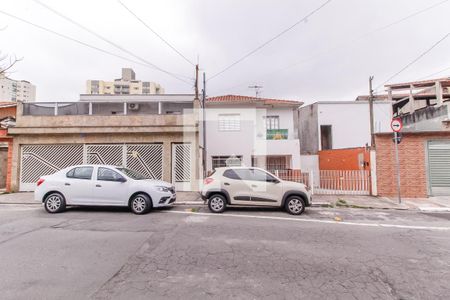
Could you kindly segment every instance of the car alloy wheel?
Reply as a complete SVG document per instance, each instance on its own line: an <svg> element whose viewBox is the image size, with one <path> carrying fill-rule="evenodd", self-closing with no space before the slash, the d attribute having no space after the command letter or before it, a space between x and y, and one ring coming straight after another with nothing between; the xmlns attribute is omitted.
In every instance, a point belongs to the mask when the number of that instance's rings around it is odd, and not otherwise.
<svg viewBox="0 0 450 300"><path fill-rule="evenodd" d="M295 196L288 199L286 204L286 208L289 213L295 215L299 215L303 212L305 207L304 200L299 197L298 197Z"/></svg>
<svg viewBox="0 0 450 300"><path fill-rule="evenodd" d="M219 213L223 212L226 208L226 202L225 198L221 195L213 195L209 200L209 201L208 205L210 210L215 213Z"/></svg>
<svg viewBox="0 0 450 300"><path fill-rule="evenodd" d="M46 211L50 213L56 213L60 212L65 209L65 202L64 198L61 194L57 193L53 193L46 197L44 203Z"/></svg>
<svg viewBox="0 0 450 300"><path fill-rule="evenodd" d="M138 214L144 214L148 212L150 210L151 206L150 200L148 196L144 194L139 194L135 196L134 196L132 200L131 199L130 207L133 213Z"/></svg>

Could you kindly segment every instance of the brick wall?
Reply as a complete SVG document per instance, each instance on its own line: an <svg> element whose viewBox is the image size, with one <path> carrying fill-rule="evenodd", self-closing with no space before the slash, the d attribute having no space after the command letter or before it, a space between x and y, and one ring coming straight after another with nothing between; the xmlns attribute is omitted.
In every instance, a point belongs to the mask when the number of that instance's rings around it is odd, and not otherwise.
<svg viewBox="0 0 450 300"><path fill-rule="evenodd" d="M401 196L407 198L424 198L428 196L426 163L427 159L426 155L427 141L431 140L446 139L450 140L450 132L437 132L433 133L403 133L403 137L398 149L399 153L401 184ZM376 134L376 165L378 194L381 196L394 197L397 195L397 186L394 144L392 140L393 134Z"/></svg>

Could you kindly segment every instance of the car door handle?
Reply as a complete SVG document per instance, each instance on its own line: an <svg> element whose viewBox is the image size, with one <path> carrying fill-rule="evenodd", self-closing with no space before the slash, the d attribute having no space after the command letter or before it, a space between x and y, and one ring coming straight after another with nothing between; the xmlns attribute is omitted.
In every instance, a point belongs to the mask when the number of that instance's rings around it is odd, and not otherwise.
<svg viewBox="0 0 450 300"><path fill-rule="evenodd" d="M101 185L100 184L96 184L96 187L101 187Z"/></svg>
<svg viewBox="0 0 450 300"><path fill-rule="evenodd" d="M70 186L72 184L68 183L65 183L65 186Z"/></svg>
<svg viewBox="0 0 450 300"><path fill-rule="evenodd" d="M223 184L229 186L231 184L226 182Z"/></svg>
<svg viewBox="0 0 450 300"><path fill-rule="evenodd" d="M253 184L253 185L250 186L254 188L258 187L258 186Z"/></svg>

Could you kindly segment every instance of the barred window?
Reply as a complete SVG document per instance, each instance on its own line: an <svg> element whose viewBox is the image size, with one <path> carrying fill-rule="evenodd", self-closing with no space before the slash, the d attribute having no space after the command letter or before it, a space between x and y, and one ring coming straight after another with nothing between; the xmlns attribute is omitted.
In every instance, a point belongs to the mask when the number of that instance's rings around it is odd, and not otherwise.
<svg viewBox="0 0 450 300"><path fill-rule="evenodd" d="M212 166L213 170L219 167L236 166L241 166L242 162L242 156L212 156Z"/></svg>

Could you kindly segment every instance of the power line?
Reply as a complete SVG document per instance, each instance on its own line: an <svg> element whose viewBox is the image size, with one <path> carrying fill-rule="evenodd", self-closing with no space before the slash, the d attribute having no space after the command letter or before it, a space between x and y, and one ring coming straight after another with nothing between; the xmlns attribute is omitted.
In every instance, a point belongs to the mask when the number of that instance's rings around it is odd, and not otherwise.
<svg viewBox="0 0 450 300"><path fill-rule="evenodd" d="M397 72L391 76L381 84L377 86L376 90L383 86L388 82L397 76L409 67L415 63L427 54L433 49L446 39L450 34L450 32L449 32L443 36L443 37L436 42L429 48L418 56L404 67Z"/></svg>
<svg viewBox="0 0 450 300"><path fill-rule="evenodd" d="M423 77L422 77L419 79L417 80L423 80L427 78L432 77L436 75L446 71L449 70L450 70L450 67L447 67L438 71Z"/></svg>
<svg viewBox="0 0 450 300"><path fill-rule="evenodd" d="M445 0L414 12L400 19L395 21L379 27L365 33L353 39L349 39L349 40L339 45L332 47L325 51L321 53L315 54L309 57L297 62L271 72L266 73L260 76L256 79L264 78L276 73L279 73L296 66L318 58L331 52L335 50L347 47L353 43L357 42L373 34L387 29L393 26L403 22L413 17L423 13L443 4L450 0ZM247 85L247 83L241 83L228 88L233 89L237 87Z"/></svg>
<svg viewBox="0 0 450 300"><path fill-rule="evenodd" d="M181 76L186 77L183 75L175 74L167 71L139 56L127 49L123 47L92 30L72 19L60 12L48 5L44 3L39 0L32 0L55 14L69 22L79 27L111 45L124 52L160 71L168 74L172 76Z"/></svg>
<svg viewBox="0 0 450 300"><path fill-rule="evenodd" d="M119 0L118 1L122 6L124 8L132 15L141 23L148 29L153 33L160 39L168 46L186 61L193 66L195 66L195 63L194 63L185 56L173 46L165 39L153 29L145 22L130 9L121 1Z"/></svg>
<svg viewBox="0 0 450 300"><path fill-rule="evenodd" d="M142 66L149 67L149 65L128 58L100 48L81 41L77 39L71 37L60 33L50 29L34 23L20 17L11 14L4 11L0 10L0 14L1 13L10 17L37 28L47 32L51 33L60 37L74 42L92 49L96 50L105 54L119 58ZM193 84L181 78L174 74L159 68L158 70L171 76L189 85Z"/></svg>
<svg viewBox="0 0 450 300"><path fill-rule="evenodd" d="M231 68L237 64L241 62L261 49L280 37L301 23L305 21L310 17L320 10L332 1L333 0L327 0L327 1L309 13L301 19L289 27L285 29L259 46L253 50L249 52L231 64L222 70L216 73L210 77L208 81L220 75Z"/></svg>

